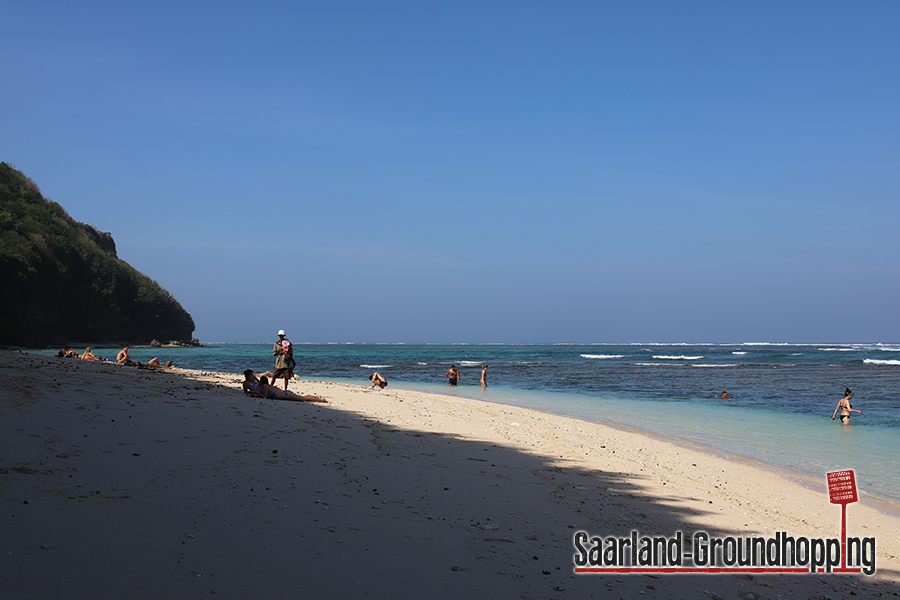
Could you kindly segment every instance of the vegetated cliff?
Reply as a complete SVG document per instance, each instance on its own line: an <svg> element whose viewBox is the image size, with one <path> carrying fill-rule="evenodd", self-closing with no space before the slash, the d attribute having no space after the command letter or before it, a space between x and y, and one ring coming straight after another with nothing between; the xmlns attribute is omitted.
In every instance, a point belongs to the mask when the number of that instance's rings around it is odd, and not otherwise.
<svg viewBox="0 0 900 600"><path fill-rule="evenodd" d="M39 347L75 341L97 343L109 342L143 344L153 340L190 342L194 326L193 319L170 293L117 257L115 243L111 235L72 219L60 205L44 198L33 181L5 162L0 164L0 278L4 291L0 297L0 344Z"/></svg>

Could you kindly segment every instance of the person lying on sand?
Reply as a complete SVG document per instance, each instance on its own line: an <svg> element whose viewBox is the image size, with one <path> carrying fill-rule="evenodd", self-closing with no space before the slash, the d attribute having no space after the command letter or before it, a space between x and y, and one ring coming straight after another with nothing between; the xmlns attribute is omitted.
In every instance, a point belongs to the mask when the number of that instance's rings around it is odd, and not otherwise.
<svg viewBox="0 0 900 600"><path fill-rule="evenodd" d="M379 373L375 372L369 379L373 382L372 388L379 387L379 389L384 389L388 384L385 378Z"/></svg>
<svg viewBox="0 0 900 600"><path fill-rule="evenodd" d="M129 363L139 367L145 368L170 369L174 367L174 363L171 361L166 361L163 365L157 357L155 357L146 363L136 362Z"/></svg>
<svg viewBox="0 0 900 600"><path fill-rule="evenodd" d="M328 402L324 398L314 395L300 395L288 390L284 391L278 389L269 384L269 380L266 376L262 376L259 380L258 386L255 393L261 398L311 402Z"/></svg>
<svg viewBox="0 0 900 600"><path fill-rule="evenodd" d="M94 355L91 347L87 347L84 353L77 358L84 360L97 361L101 360L99 356Z"/></svg>
<svg viewBox="0 0 900 600"><path fill-rule="evenodd" d="M242 383L242 387L245 393L251 394L255 395L260 381L252 369L248 369L243 372L245 379ZM260 377L265 377L274 380L274 372L268 371L260 375Z"/></svg>

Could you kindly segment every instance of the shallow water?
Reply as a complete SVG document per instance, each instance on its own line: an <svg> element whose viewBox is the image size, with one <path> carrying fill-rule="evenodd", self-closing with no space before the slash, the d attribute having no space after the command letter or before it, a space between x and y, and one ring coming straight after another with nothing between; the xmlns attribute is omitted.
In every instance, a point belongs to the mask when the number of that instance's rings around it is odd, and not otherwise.
<svg viewBox="0 0 900 600"><path fill-rule="evenodd" d="M867 344L835 345L738 344L734 345L641 344L621 345L307 345L295 344L296 373L305 378L364 383L376 369L395 387L450 394L527 407L632 427L685 441L803 475L824 482L826 471L854 468L861 492L896 503L900 502L900 409L900 345ZM272 344L218 344L202 348L132 349L132 357L143 362L155 356L184 368L238 373L249 367L259 372L273 369ZM846 386L854 390L853 407L864 411L847 427L830 418ZM451 363L461 370L460 386L452 388L441 382ZM482 391L479 382L482 364L489 364L489 387ZM94 349L96 354L113 358L118 349ZM729 399L720 399L721 391L728 390Z"/></svg>

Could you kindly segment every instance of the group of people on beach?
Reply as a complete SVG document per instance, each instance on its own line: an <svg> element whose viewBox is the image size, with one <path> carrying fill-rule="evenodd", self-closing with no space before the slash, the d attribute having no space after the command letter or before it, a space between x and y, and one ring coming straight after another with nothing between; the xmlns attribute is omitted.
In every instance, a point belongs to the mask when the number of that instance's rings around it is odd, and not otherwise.
<svg viewBox="0 0 900 600"><path fill-rule="evenodd" d="M293 369L297 366L293 356L293 347L284 330L278 330L278 338L273 347L273 355L275 359L275 370L266 372L258 376L250 368L244 371L244 380L242 387L245 393L262 398L297 401L316 402L328 402L323 398L316 395L307 395L297 394L288 390L289 381L294 378ZM284 390L279 390L274 384L279 379L284 379Z"/></svg>
<svg viewBox="0 0 900 600"><path fill-rule="evenodd" d="M444 382L448 382L448 386L457 386L461 378L460 373L455 365L451 365L444 378ZM385 377L376 371L369 379L373 382L372 388L378 387L382 389L388 386ZM480 383L483 389L487 387L487 373L488 365L486 364L482 367Z"/></svg>
<svg viewBox="0 0 900 600"><path fill-rule="evenodd" d="M296 365L293 355L293 347L284 330L278 330L278 339L274 344L272 352L275 359L275 371L269 371L258 376L250 368L244 371L244 380L242 384L244 392L261 398L303 401L326 402L318 396L296 394L288 390L289 381L295 377L293 371ZM460 373L455 365L451 365L443 380L451 386L457 386L460 380ZM385 389L388 385L387 379L380 373L376 371L368 378L372 383L371 388ZM487 388L487 376L488 364L482 366L480 382L482 388ZM279 391L275 385L278 379L284 379L284 389Z"/></svg>
<svg viewBox="0 0 900 600"><path fill-rule="evenodd" d="M328 402L319 395L301 395L287 389L281 390L269 383L269 377L273 377L272 381L275 382L274 373L268 372L258 376L251 369L244 370L245 381L241 384L245 393L261 398L270 399L313 402Z"/></svg>
<svg viewBox="0 0 900 600"><path fill-rule="evenodd" d="M455 365L451 365L443 380L451 386L457 386L460 380L460 373ZM488 365L484 364L482 368L480 382L482 388L487 388L487 375Z"/></svg>
<svg viewBox="0 0 900 600"><path fill-rule="evenodd" d="M289 381L295 377L293 371L296 365L293 355L293 347L284 330L278 330L278 338L273 347L273 355L275 359L275 369L257 376L251 368L244 371L244 381L242 385L244 392L261 398L313 402L328 402L319 395L303 395L288 390ZM174 366L172 361L161 362L157 356L144 363L138 362L131 359L128 345L123 345L122 349L118 352L114 363L149 368L170 369ZM832 416L832 421L839 417L841 424L850 425L851 412L862 414L859 409L853 409L850 403L854 393L847 387L843 396L837 405ZM88 346L81 355L67 345L58 354L57 356L97 362L113 362L93 353L93 348ZM455 364L451 366L443 378L451 386L457 386L462 378ZM372 383L372 388L385 389L388 385L387 379L380 372L375 372L368 378ZM484 364L481 371L480 383L483 389L487 387L487 377L488 365ZM279 390L275 385L278 379L284 379L284 390ZM721 399L729 399L728 391L721 392Z"/></svg>
<svg viewBox="0 0 900 600"><path fill-rule="evenodd" d="M131 360L128 345L123 345L122 349L118 352L115 361L111 361L103 357L95 355L92 347L87 347L83 354L79 354L69 346L65 345L63 349L57 355L61 357L72 358L95 362L103 362L142 367L146 367L162 369L169 369L174 367L174 363L170 361L161 362L159 358L155 357L151 359L146 363Z"/></svg>
<svg viewBox="0 0 900 600"><path fill-rule="evenodd" d="M444 377L444 382L448 382L449 386L457 386L461 378L460 373L455 365L452 365ZM382 374L376 372L368 378L373 382L372 388L378 387L383 390L388 385L387 381ZM487 373L488 365L486 364L482 367L480 383L483 389L487 387Z"/></svg>
<svg viewBox="0 0 900 600"><path fill-rule="evenodd" d="M296 400L301 401L326 401L317 396L302 396L288 391L288 382L293 376L293 370L296 364L293 358L293 350L291 342L285 337L285 331L281 329L278 334L279 339L273 347L273 354L276 358L275 371L265 373L259 378L249 369L244 372L245 378L243 385L245 392L252 393L264 398ZM850 412L862 412L852 408L849 401L853 394L850 389L846 388L844 397L840 400L835 410L832 420L836 419L838 411L842 412L840 418L842 424L850 424ZM444 377L444 381L450 386L458 386L461 377L456 365L451 365ZM386 378L380 373L376 371L368 378L372 383L371 388L385 389L388 385ZM487 377L488 365L484 364L481 371L480 383L483 389L487 387ZM280 391L268 382L270 376L273 382L278 379L284 379L284 390ZM728 391L721 391L721 399L729 399Z"/></svg>
<svg viewBox="0 0 900 600"><path fill-rule="evenodd" d="M293 347L284 330L278 330L278 338L273 347L273 355L275 359L275 369L257 376L251 368L244 371L244 381L242 385L244 392L261 398L311 402L328 402L319 395L303 395L288 390L289 381L295 377L293 371L296 365L293 355ZM174 367L172 361L161 362L157 356L144 363L131 360L128 345L123 345L114 362L118 364L161 369L169 369ZM843 396L837 405L832 416L832 421L839 417L842 424L850 424L851 413L855 412L861 414L860 410L852 408L850 402L854 393L847 387ZM84 353L80 354L67 345L59 352L58 356L98 362L113 362L94 354L92 347L87 347ZM452 365L443 378L451 386L457 386L462 378L456 365ZM385 389L388 385L387 379L380 372L375 372L368 378L372 383L372 388ZM487 387L487 377L488 365L484 364L481 371L480 383L483 389ZM284 389L280 390L274 385L279 378L284 380ZM721 393L722 400L730 398L726 390Z"/></svg>
<svg viewBox="0 0 900 600"><path fill-rule="evenodd" d="M288 390L288 382L294 377L293 370L296 365L293 355L292 343L286 337L285 330L279 330L278 338L273 347L273 355L275 359L275 370L257 377L253 371L248 369L244 373L243 389L247 393L263 398L302 401L325 402L323 398L317 396L296 394ZM832 421L839 416L842 424L849 424L851 411L861 414L861 410L853 409L850 403L853 392L847 387L843 398L839 401L832 417ZM462 378L456 365L451 365L444 377L449 386L457 386ZM372 383L371 388L384 389L389 385L384 375L376 371L368 378ZM483 389L487 387L488 364L484 364L481 370L480 383ZM284 379L284 390L278 390L273 384L279 379ZM727 391L721 391L722 400L730 399Z"/></svg>

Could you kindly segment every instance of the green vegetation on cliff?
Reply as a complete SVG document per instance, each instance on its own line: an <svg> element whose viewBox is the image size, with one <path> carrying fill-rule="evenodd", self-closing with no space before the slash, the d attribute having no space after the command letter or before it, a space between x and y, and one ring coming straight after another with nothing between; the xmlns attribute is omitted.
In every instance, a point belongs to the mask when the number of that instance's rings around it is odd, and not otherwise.
<svg viewBox="0 0 900 600"><path fill-rule="evenodd" d="M149 343L152 339L190 341L194 326L193 319L170 293L117 257L115 243L111 235L73 220L60 205L43 197L35 183L7 163L0 163L0 276L4 289L0 306L0 344L34 346L57 345L68 341Z"/></svg>

